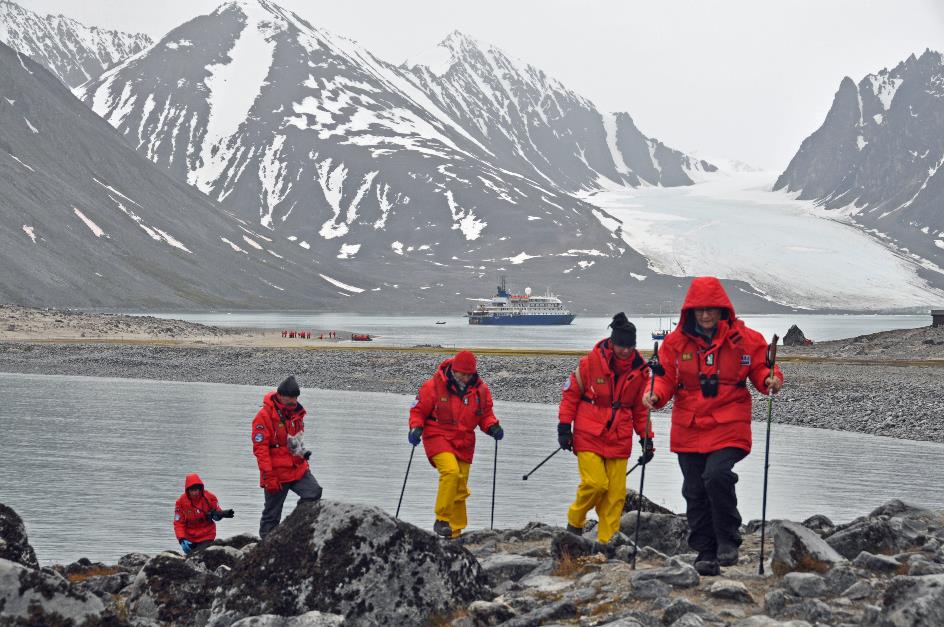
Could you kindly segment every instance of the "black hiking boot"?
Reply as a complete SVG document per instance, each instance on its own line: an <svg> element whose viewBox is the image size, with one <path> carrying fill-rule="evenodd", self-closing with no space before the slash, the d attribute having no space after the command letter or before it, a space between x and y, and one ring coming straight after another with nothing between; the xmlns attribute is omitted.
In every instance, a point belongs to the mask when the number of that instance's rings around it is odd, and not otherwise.
<svg viewBox="0 0 944 627"><path fill-rule="evenodd" d="M581 527L576 527L568 524L566 529L568 532L578 536L582 536L585 530Z"/></svg>
<svg viewBox="0 0 944 627"><path fill-rule="evenodd" d="M721 574L719 562L714 551L701 551L697 556L694 563L694 567L700 576L718 576Z"/></svg>
<svg viewBox="0 0 944 627"><path fill-rule="evenodd" d="M452 538L453 533L448 521L443 521L437 519L434 524L433 529L434 533L444 538Z"/></svg>
<svg viewBox="0 0 944 627"><path fill-rule="evenodd" d="M722 566L732 566L738 564L739 556L738 546L731 544L719 544L717 551L717 561Z"/></svg>

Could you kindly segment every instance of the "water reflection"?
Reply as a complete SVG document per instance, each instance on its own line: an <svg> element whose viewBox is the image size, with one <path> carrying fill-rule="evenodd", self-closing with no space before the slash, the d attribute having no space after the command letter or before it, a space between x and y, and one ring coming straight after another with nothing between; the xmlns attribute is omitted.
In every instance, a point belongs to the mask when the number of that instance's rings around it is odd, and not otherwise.
<svg viewBox="0 0 944 627"><path fill-rule="evenodd" d="M43 563L70 561L82 556L109 562L130 551L152 552L177 548L172 529L173 505L187 473L198 472L225 508L236 508L236 518L219 523L220 535L256 532L263 499L250 443L250 423L266 388L247 386L73 377L0 374L0 431L5 439L0 474L3 478L0 501L16 509L26 521L31 541ZM891 498L904 498L944 508L944 487L938 468L944 446L774 424L768 516L798 519L820 512L838 521L850 519ZM313 450L314 472L329 498L379 506L394 512L410 450L405 436L410 397L392 394L304 390L302 400L311 413L305 439ZM533 519L561 525L577 484L576 458L561 452L524 483L520 476L556 447L556 406L500 402L495 406L508 436L499 444L496 527L520 526ZM682 510L681 475L668 448L668 415L654 414L658 452L646 475L646 495L671 509ZM432 527L436 472L417 450L400 515L425 529ZM481 434L471 478L470 528L488 526L494 441ZM755 452L737 467L742 513L745 519L760 517L764 424L755 423ZM629 485L639 487L636 472Z"/></svg>

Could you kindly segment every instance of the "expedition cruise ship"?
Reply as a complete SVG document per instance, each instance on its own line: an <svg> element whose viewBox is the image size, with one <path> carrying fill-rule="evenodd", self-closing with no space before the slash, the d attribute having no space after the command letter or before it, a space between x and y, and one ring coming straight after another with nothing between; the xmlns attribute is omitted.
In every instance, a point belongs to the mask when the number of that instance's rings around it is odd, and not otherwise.
<svg viewBox="0 0 944 627"><path fill-rule="evenodd" d="M491 299L481 299L483 302L467 313L470 325L568 325L577 317L564 307L560 299L548 291L542 296L533 296L530 287L526 288L524 294L510 294L506 288L505 278L503 275L495 296Z"/></svg>

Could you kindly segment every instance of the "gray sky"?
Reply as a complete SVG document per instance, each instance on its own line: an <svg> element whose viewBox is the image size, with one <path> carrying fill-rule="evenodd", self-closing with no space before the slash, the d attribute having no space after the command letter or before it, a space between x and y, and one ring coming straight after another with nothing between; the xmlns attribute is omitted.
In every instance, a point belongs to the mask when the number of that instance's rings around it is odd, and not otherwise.
<svg viewBox="0 0 944 627"><path fill-rule="evenodd" d="M939 0L780 0L465 0L329 1L275 0L318 26L359 41L379 57L396 64L433 46L456 28L537 66L607 111L628 110L643 132L682 150L743 160L760 167L783 170L805 137L820 125L843 76L859 79L929 48L944 52L944 3ZM15 0L38 13L61 13L91 25L145 32L156 39L192 17L213 11L223 0Z"/></svg>

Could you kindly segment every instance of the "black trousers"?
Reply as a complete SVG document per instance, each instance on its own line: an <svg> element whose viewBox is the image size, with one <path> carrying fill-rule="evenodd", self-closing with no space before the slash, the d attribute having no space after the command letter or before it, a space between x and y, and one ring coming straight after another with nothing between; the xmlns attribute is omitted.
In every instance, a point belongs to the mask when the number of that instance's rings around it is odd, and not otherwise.
<svg viewBox="0 0 944 627"><path fill-rule="evenodd" d="M709 453L677 453L678 461L684 477L682 492L687 504L687 517L689 529L689 546L697 552L715 552L720 544L740 546L741 538L739 529L742 519L737 509L736 484L739 476L732 471L734 465L746 456L748 452L738 448L725 448Z"/></svg>
<svg viewBox="0 0 944 627"><path fill-rule="evenodd" d="M280 523L284 502L290 489L299 496L299 503L321 499L322 489L309 470L298 480L284 485L283 489L278 492L265 492L265 503L260 522L259 534L262 539Z"/></svg>

